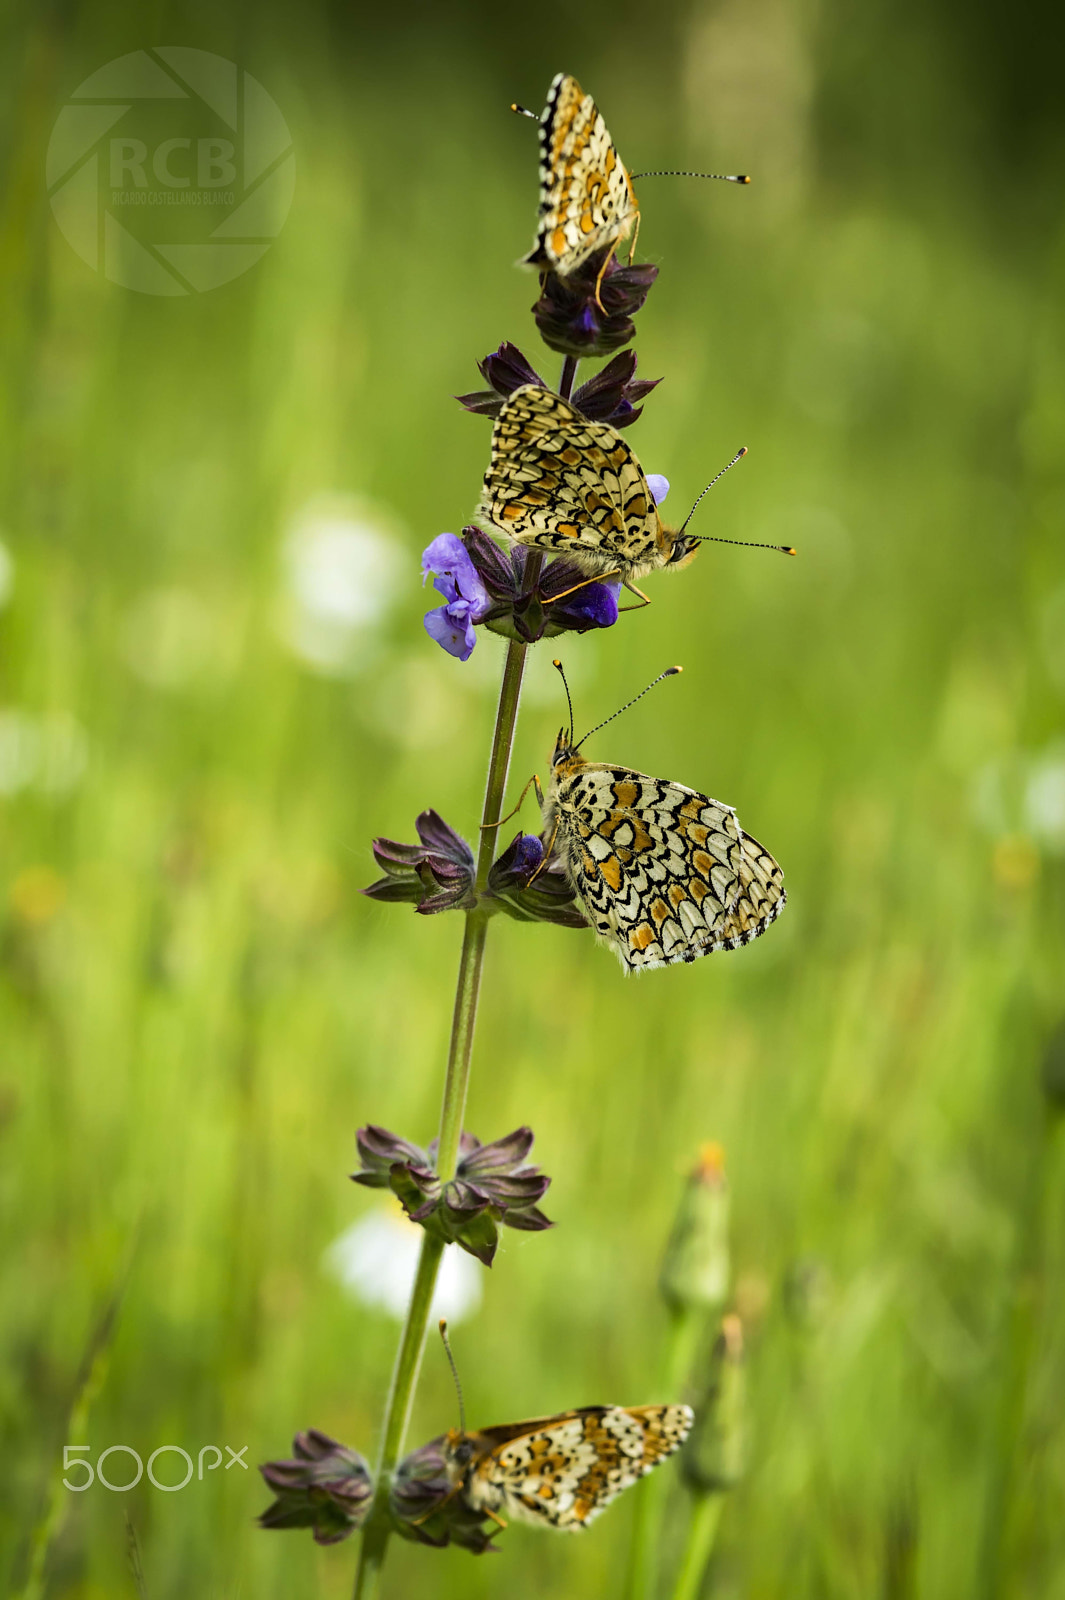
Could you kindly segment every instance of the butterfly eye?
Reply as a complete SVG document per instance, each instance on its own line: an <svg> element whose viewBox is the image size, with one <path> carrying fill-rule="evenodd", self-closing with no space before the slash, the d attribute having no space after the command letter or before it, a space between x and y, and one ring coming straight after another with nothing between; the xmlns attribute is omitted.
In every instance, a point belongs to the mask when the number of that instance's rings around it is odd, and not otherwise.
<svg viewBox="0 0 1065 1600"><path fill-rule="evenodd" d="M472 1457L473 1453L473 1445L469 1439L463 1437L455 1447L454 1454L455 1460L461 1465L466 1465Z"/></svg>

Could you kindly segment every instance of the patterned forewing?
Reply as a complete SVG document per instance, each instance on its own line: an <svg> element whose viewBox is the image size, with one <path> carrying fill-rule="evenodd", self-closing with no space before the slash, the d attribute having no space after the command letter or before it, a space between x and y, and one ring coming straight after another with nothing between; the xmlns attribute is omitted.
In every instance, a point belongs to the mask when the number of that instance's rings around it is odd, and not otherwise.
<svg viewBox="0 0 1065 1600"><path fill-rule="evenodd" d="M490 465L485 477L480 513L494 526L519 543L562 552L595 571L617 570L622 576L664 562L669 547L641 464L621 436L608 424L589 421L565 400L535 384L518 388L504 404L493 428Z"/></svg>
<svg viewBox="0 0 1065 1600"><path fill-rule="evenodd" d="M762 933L781 911L786 899L781 868L756 840L741 829L732 808L690 789L624 768L584 762L576 756L555 771L559 851L597 932L615 948L626 970L640 970L693 960L718 950L737 949Z"/></svg>
<svg viewBox="0 0 1065 1600"><path fill-rule="evenodd" d="M525 260L528 265L549 266L563 276L573 272L592 254L615 244L628 234L637 212L631 182L595 103L572 76L559 73L552 82L540 129L540 206L535 245Z"/></svg>
<svg viewBox="0 0 1065 1600"><path fill-rule="evenodd" d="M569 1531L584 1527L622 1491L680 1446L690 1429L693 1415L687 1406L650 1406L633 1408L593 1407L530 1425L530 1431L511 1437L511 1429L499 1430L508 1437L488 1449L472 1467L464 1496L475 1510L488 1510ZM488 1443L494 1430L488 1430L476 1437Z"/></svg>

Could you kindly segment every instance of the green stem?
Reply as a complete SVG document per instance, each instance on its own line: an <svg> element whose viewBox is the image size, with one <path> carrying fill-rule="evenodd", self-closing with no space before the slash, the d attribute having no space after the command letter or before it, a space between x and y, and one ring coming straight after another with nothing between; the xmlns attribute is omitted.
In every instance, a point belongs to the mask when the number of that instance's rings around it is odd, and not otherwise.
<svg viewBox="0 0 1065 1600"><path fill-rule="evenodd" d="M425 1233L385 1408L381 1448L375 1476L374 1506L363 1533L353 1600L370 1600L378 1594L380 1574L390 1536L388 1500L392 1476L403 1448L425 1345L433 1296L444 1247L441 1241ZM457 982L440 1124L437 1171L445 1182L455 1175L465 1109L489 913L478 903L467 913ZM514 736L527 646L514 640L508 644L492 742L477 859L475 889L478 896L483 892L494 855ZM542 557L534 552L525 567L528 586L536 585Z"/></svg>
<svg viewBox="0 0 1065 1600"><path fill-rule="evenodd" d="M686 1547L673 1593L673 1600L698 1600L707 1566L712 1553L725 1500L725 1492L716 1491L700 1496L694 1503Z"/></svg>
<svg viewBox="0 0 1065 1600"><path fill-rule="evenodd" d="M1055 1168L1057 1121L1053 1113L1039 1107L1040 1125L1036 1134L1025 1130L1031 1155L1027 1171L1027 1193L1019 1210L1015 1256L1008 1284L1001 1343L1001 1375L994 1422L994 1444L988 1455L991 1465L984 1509L981 1546L974 1587L977 1600L998 1600L1008 1587L1007 1561L1015 1514L1014 1505L1028 1465L1023 1456L1023 1441L1032 1370L1045 1292L1045 1238L1051 1177Z"/></svg>
<svg viewBox="0 0 1065 1600"><path fill-rule="evenodd" d="M629 1571L628 1600L652 1600L656 1587L661 1529L667 1480L666 1475L655 1473L641 1486L635 1510ZM699 1334L705 1319L689 1308L672 1311L661 1375L664 1395L672 1399L682 1393L690 1374Z"/></svg>

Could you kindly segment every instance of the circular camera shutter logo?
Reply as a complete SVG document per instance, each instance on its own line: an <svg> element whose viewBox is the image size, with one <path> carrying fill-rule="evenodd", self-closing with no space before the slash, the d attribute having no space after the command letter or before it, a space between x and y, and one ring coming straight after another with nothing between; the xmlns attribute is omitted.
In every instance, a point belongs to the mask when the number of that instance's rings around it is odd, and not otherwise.
<svg viewBox="0 0 1065 1600"><path fill-rule="evenodd" d="M252 75L219 56L192 48L168 47L122 55L83 81L59 114L49 142L46 165L48 194L59 229L80 258L115 284L146 294L180 296L213 289L239 276L263 256L284 224L294 191L295 161L290 133L275 101Z"/></svg>

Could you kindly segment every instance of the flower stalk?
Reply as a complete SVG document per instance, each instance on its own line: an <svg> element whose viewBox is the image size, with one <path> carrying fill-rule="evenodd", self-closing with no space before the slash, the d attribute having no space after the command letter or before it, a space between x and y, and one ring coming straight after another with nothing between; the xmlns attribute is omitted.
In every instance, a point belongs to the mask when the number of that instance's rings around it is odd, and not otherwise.
<svg viewBox="0 0 1065 1600"><path fill-rule="evenodd" d="M378 1594L380 1573L391 1532L387 1509L391 1479L403 1447L427 1333L431 1306L444 1246L441 1240L427 1233L423 1237L418 1267L386 1403L380 1452L376 1468L374 1507L363 1533L353 1600L371 1600ZM454 1177L458 1163L489 915L481 905L466 912L440 1121L437 1171L445 1182ZM518 714L527 644L511 639L505 659L488 770L476 864L475 893L484 893L494 858ZM568 399L577 373L578 358L566 355L559 390ZM534 551L526 565L526 582L531 590L539 582L542 554Z"/></svg>

